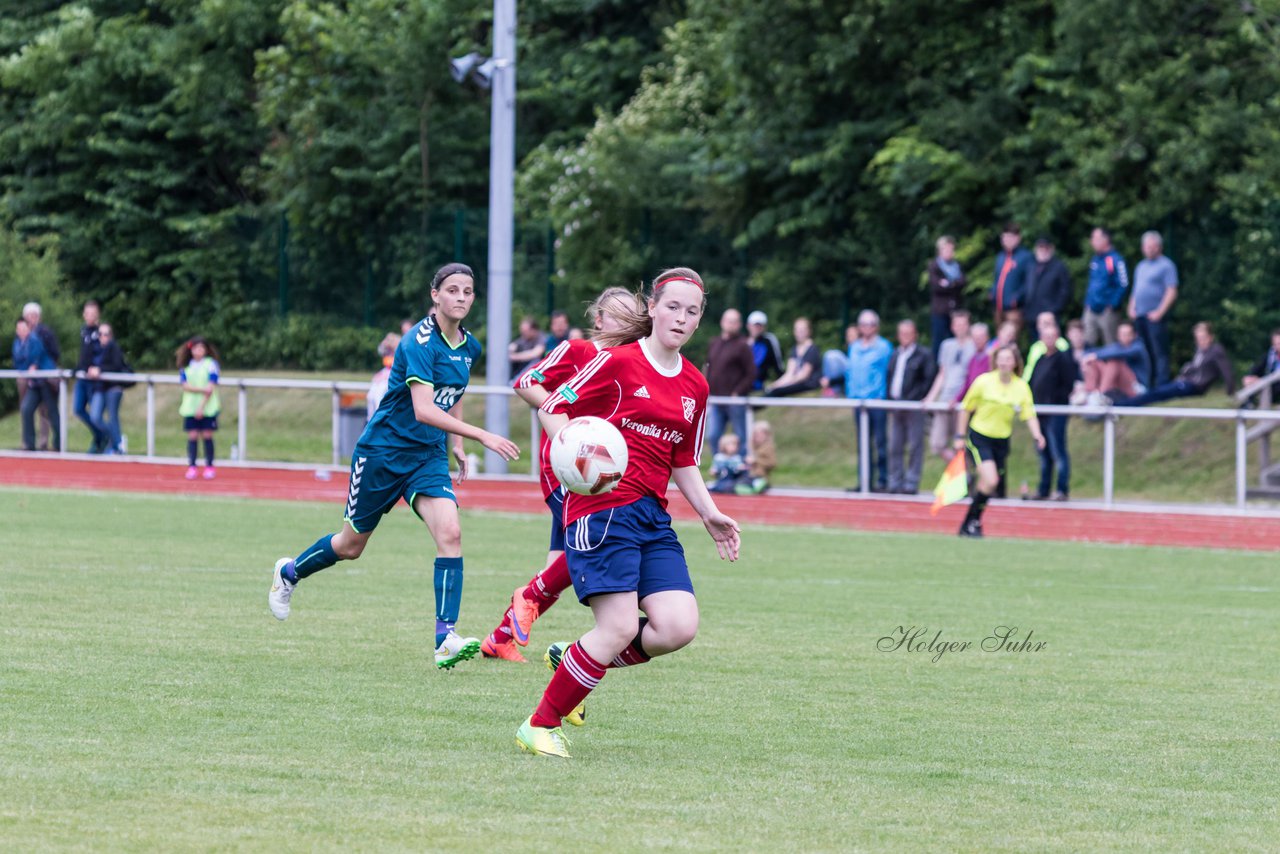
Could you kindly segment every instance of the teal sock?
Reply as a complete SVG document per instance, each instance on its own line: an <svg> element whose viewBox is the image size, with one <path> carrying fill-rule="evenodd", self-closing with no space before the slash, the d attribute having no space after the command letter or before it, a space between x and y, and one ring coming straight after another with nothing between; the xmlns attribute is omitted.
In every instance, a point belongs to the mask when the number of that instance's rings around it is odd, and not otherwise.
<svg viewBox="0 0 1280 854"><path fill-rule="evenodd" d="M434 582L437 611L436 616L436 646L439 647L449 632L453 631L458 619L463 582L463 557L448 558L436 557L434 567Z"/></svg>
<svg viewBox="0 0 1280 854"><path fill-rule="evenodd" d="M331 543L334 535L330 534L322 537L315 543L303 551L294 561L294 568L298 581L319 571L334 565L339 559L333 549Z"/></svg>

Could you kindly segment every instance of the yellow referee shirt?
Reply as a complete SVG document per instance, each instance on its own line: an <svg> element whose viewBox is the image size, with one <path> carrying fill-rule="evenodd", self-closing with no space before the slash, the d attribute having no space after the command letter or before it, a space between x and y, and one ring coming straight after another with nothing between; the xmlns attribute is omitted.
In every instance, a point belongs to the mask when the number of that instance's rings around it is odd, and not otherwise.
<svg viewBox="0 0 1280 854"><path fill-rule="evenodd" d="M1023 422L1027 421L1036 416L1031 389L1027 382L1014 374L1008 383L1001 382L999 372L993 370L976 378L963 399L961 406L972 413L969 425L974 431L990 438L1002 439L1011 437L1014 416L1018 415Z"/></svg>

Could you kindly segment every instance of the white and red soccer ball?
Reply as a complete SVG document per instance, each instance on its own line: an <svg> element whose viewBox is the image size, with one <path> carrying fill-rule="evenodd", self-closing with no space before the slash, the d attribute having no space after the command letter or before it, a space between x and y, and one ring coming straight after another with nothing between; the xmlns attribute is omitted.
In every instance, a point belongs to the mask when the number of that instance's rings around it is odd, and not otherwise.
<svg viewBox="0 0 1280 854"><path fill-rule="evenodd" d="M596 416L582 416L569 421L550 442L550 461L555 477L569 490L580 495L600 495L613 490L623 477L628 463L628 449L621 432L610 422Z"/></svg>

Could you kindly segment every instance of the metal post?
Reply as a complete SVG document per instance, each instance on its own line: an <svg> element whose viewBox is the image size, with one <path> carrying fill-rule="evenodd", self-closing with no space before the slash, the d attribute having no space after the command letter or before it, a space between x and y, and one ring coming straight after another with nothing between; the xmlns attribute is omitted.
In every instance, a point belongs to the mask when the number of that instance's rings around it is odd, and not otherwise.
<svg viewBox="0 0 1280 854"><path fill-rule="evenodd" d="M1109 413L1105 416L1104 425L1103 471L1103 504L1109 506L1114 503L1114 473L1115 451L1115 414Z"/></svg>
<svg viewBox="0 0 1280 854"><path fill-rule="evenodd" d="M242 380L238 389L237 438L239 460L243 461L247 459L247 390Z"/></svg>
<svg viewBox="0 0 1280 854"><path fill-rule="evenodd" d="M67 454L67 437L68 421L67 388L68 384L66 376L60 375L58 379L58 400L57 404L59 415L59 454Z"/></svg>
<svg viewBox="0 0 1280 854"><path fill-rule="evenodd" d="M514 157L516 77L516 0L494 0L493 57L495 65L492 77L490 185L488 246L487 351L486 381L489 386L506 386L509 382L509 363L506 357L510 337L514 238L513 230ZM489 432L504 436L509 434L509 410L504 399L499 406L487 400L485 424ZM506 461L498 454L486 448L484 471L503 475L508 470Z"/></svg>
<svg viewBox="0 0 1280 854"><path fill-rule="evenodd" d="M148 458L155 457L155 385L153 380L149 378L147 382L146 393L146 453Z"/></svg>
<svg viewBox="0 0 1280 854"><path fill-rule="evenodd" d="M1236 503L1237 507L1244 507L1246 502L1247 486L1247 430L1244 418L1241 416L1236 419Z"/></svg>
<svg viewBox="0 0 1280 854"><path fill-rule="evenodd" d="M332 450L332 464L337 467L340 463L340 391L337 385L335 384L332 391L332 423L331 428Z"/></svg>
<svg viewBox="0 0 1280 854"><path fill-rule="evenodd" d="M860 406L857 411L859 442L858 465L859 490L863 496L870 494L871 481L869 437L869 410L864 406Z"/></svg>

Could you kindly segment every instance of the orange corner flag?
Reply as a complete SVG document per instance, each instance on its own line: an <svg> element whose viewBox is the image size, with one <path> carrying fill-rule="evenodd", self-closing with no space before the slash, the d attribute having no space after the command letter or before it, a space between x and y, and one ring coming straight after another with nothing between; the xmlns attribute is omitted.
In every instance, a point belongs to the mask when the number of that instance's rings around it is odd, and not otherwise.
<svg viewBox="0 0 1280 854"><path fill-rule="evenodd" d="M943 507L957 502L966 497L968 493L965 455L963 452L955 455L948 464L934 491L935 500L931 508L931 515L936 515Z"/></svg>

